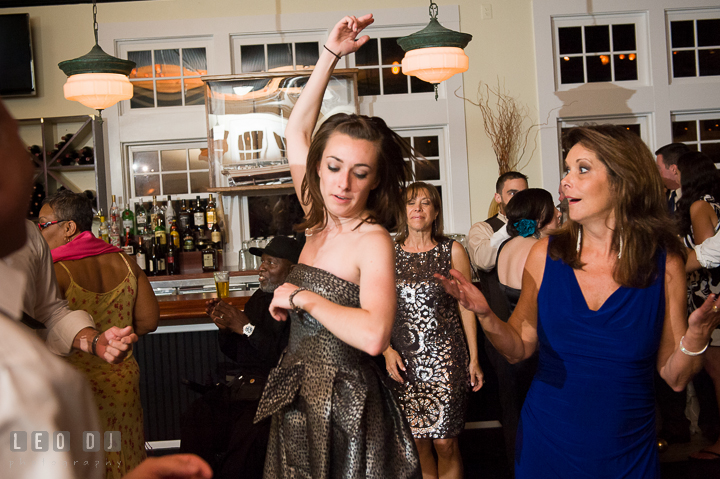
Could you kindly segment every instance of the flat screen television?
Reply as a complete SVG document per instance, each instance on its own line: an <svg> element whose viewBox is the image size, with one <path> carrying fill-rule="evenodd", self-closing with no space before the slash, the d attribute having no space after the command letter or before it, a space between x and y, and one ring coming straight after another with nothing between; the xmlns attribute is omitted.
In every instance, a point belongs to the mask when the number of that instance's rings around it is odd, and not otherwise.
<svg viewBox="0 0 720 479"><path fill-rule="evenodd" d="M36 96L36 87L29 14L0 14L0 96Z"/></svg>

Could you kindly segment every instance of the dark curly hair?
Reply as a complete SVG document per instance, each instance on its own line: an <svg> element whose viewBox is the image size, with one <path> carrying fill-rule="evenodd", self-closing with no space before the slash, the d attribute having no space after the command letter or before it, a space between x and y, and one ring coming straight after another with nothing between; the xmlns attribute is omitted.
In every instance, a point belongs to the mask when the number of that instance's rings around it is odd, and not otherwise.
<svg viewBox="0 0 720 479"><path fill-rule="evenodd" d="M308 153L305 176L302 183L302 202L310 205L306 220L297 228L301 230L307 228L324 227L327 220L327 210L320 192L318 169L321 162L323 153L330 138L336 134L343 134L355 139L371 141L375 146L377 153L377 166L376 177L379 184L369 193L366 209L370 215L363 220L372 223L377 223L389 229L400 223L403 214L405 201L403 185L412 179L412 171L408 159L414 159L418 157L409 143L391 130L381 118L361 115L339 113L330 117L322 124L313 138Z"/></svg>
<svg viewBox="0 0 720 479"><path fill-rule="evenodd" d="M720 201L720 175L712 159L704 153L696 151L690 151L680 156L677 162L677 166L681 177L681 187L682 195L679 201L676 216L680 232L683 236L691 235L691 226L690 207L696 201L700 200L706 195L712 196L716 201Z"/></svg>
<svg viewBox="0 0 720 479"><path fill-rule="evenodd" d="M74 222L80 232L91 231L93 217L92 202L86 193L75 193L69 190L63 189L48 197L43 201L43 205L48 205L52 208L56 218L62 221L66 221L70 220Z"/></svg>

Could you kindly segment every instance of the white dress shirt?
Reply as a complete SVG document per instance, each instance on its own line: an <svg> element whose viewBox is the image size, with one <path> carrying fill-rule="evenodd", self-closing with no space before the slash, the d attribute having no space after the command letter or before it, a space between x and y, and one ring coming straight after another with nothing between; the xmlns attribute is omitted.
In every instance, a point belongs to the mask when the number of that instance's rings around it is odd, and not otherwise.
<svg viewBox="0 0 720 479"><path fill-rule="evenodd" d="M488 223L483 221L474 224L471 228L468 234L468 248L471 259L474 265L484 271L490 271L495 267L497 252L497 247L491 246L491 240L495 232ZM502 213L498 213L497 217L505 223L507 223L507 219Z"/></svg>

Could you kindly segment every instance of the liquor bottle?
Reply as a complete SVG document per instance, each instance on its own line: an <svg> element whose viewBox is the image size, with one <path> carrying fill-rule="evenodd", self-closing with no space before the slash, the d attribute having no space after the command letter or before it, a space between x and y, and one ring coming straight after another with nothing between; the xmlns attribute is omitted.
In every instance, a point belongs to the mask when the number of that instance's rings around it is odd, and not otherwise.
<svg viewBox="0 0 720 479"><path fill-rule="evenodd" d="M111 223L109 229L109 243L116 247L119 248L121 247L121 237L120 232L119 225L117 221Z"/></svg>
<svg viewBox="0 0 720 479"><path fill-rule="evenodd" d="M136 203L136 209L135 213L136 223L136 234L141 236L147 234L148 230L147 217L147 212L141 200L140 202Z"/></svg>
<svg viewBox="0 0 720 479"><path fill-rule="evenodd" d="M152 266L154 271L154 275L158 276L167 274L166 257L165 253L164 248L160 243L159 237L155 237L151 249L151 256L149 262Z"/></svg>
<svg viewBox="0 0 720 479"><path fill-rule="evenodd" d="M202 255L202 266L203 272L210 272L217 271L217 260L218 262L217 254L217 250L213 247L211 243L207 243L201 253Z"/></svg>
<svg viewBox="0 0 720 479"><path fill-rule="evenodd" d="M133 236L137 234L135 227L134 220L134 215L130 207L129 202L126 207L122 213L122 224L123 230L127 231L128 226L130 228L130 232Z"/></svg>
<svg viewBox="0 0 720 479"><path fill-rule="evenodd" d="M125 240L124 245L122 248L125 253L130 256L135 256L135 247L132 240L132 235L130 227L125 227Z"/></svg>
<svg viewBox="0 0 720 479"><path fill-rule="evenodd" d="M184 252L188 252L195 251L195 241L194 232L192 226L189 226L183 230L182 236L183 248L182 246Z"/></svg>
<svg viewBox="0 0 720 479"><path fill-rule="evenodd" d="M137 251L135 257L137 264L147 275L151 274L148 271L147 255L147 251L144 242L144 236L138 236L138 244Z"/></svg>
<svg viewBox="0 0 720 479"><path fill-rule="evenodd" d="M167 274L170 275L180 274L179 254L180 250L175 244L172 240L168 242L166 255L167 259L166 264Z"/></svg>
<svg viewBox="0 0 720 479"><path fill-rule="evenodd" d="M211 193L209 199L207 206L205 210L206 222L207 228L211 231L217 220L216 213L216 204Z"/></svg>
<svg viewBox="0 0 720 479"><path fill-rule="evenodd" d="M178 230L177 224L177 220L173 218L172 223L170 229L170 239L169 243L173 243L178 249L181 247L180 238L180 233Z"/></svg>
<svg viewBox="0 0 720 479"><path fill-rule="evenodd" d="M151 232L155 231L158 224L164 224L164 215L161 207L158 205L156 196L153 196L153 205L150 211L150 224Z"/></svg>
<svg viewBox="0 0 720 479"><path fill-rule="evenodd" d="M105 221L105 217L101 215L100 218L99 235L102 240L108 243L110 242L109 235L109 231L107 225Z"/></svg>
<svg viewBox="0 0 720 479"><path fill-rule="evenodd" d="M110 224L117 223L119 220L119 210L118 206L116 202L116 196L112 194L112 201L110 211Z"/></svg>
<svg viewBox="0 0 720 479"><path fill-rule="evenodd" d="M157 242L164 251L166 249L167 241L167 235L164 224L163 224L161 216L156 217L157 224L154 231L154 235Z"/></svg>
<svg viewBox="0 0 720 479"><path fill-rule="evenodd" d="M192 211L193 217L193 223L197 231L198 230L204 230L206 225L205 224L205 211L202 206L200 196L196 196L196 204Z"/></svg>
<svg viewBox="0 0 720 479"><path fill-rule="evenodd" d="M180 231L185 231L192 223L192 214L187 207L187 202L184 198L182 201L182 206L178 216L179 221Z"/></svg>
<svg viewBox="0 0 720 479"><path fill-rule="evenodd" d="M214 246L217 250L223 250L223 238L221 229L218 223L214 223L211 229L211 241Z"/></svg>
<svg viewBox="0 0 720 479"><path fill-rule="evenodd" d="M176 213L173 207L171 196L167 194L167 205L165 211L165 220L166 232L170 233L172 223L176 217Z"/></svg>

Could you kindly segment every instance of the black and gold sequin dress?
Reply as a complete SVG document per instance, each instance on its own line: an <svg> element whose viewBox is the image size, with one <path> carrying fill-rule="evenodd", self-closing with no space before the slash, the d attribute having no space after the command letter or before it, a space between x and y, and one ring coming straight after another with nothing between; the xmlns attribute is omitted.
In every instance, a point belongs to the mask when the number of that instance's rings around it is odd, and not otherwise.
<svg viewBox="0 0 720 479"><path fill-rule="evenodd" d="M463 429L467 404L469 380L467 347L461 323L457 301L445 292L440 282L432 277L436 272L448 277L451 263L452 240L445 240L429 251L420 253L409 253L396 244L396 279L398 299L397 313L392 336L392 346L401 356L406 368L403 374L404 383L396 383L393 390L408 420L414 437L419 438L456 438Z"/></svg>
<svg viewBox="0 0 720 479"><path fill-rule="evenodd" d="M341 341L309 314L290 312L291 321L288 347L278 366L271 372L257 411L256 422L273 415L264 474L264 478L306 478L310 479L341 478L421 478L421 473L416 448L409 428L380 371L367 354ZM299 263L293 269L285 281L312 291L337 304L350 307L359 307L359 286L339 278L329 272Z"/></svg>

